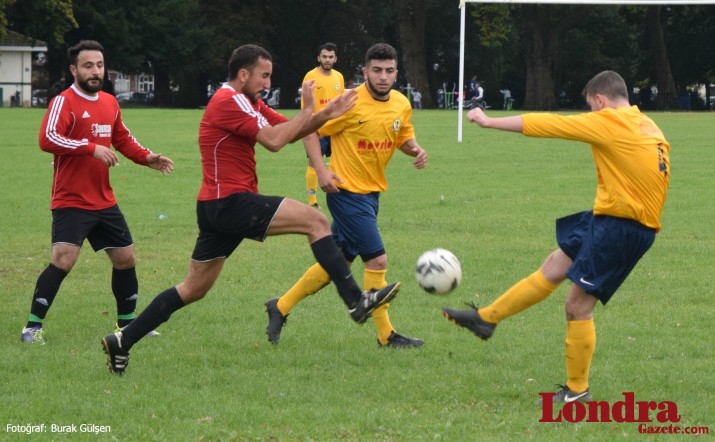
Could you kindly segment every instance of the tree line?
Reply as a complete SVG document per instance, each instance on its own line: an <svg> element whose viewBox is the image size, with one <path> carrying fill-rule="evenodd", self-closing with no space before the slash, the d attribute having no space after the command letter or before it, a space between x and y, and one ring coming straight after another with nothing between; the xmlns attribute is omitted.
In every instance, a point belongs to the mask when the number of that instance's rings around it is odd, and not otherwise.
<svg viewBox="0 0 715 442"><path fill-rule="evenodd" d="M360 81L365 49L379 40L394 45L401 56L399 82L422 91L424 107L435 107L440 89L456 90L459 72L459 12L457 0L387 0L378 3L366 0L153 0L0 0L0 34L7 29L47 42L49 85L67 73L66 49L81 39L96 39L105 46L107 67L125 73L153 73L157 105L169 107L196 107L206 104L208 88L225 80L227 60L232 50L243 43L256 43L268 49L274 56L273 86L282 88L281 107L291 107L304 74L315 65L317 46L330 40L338 45L338 68L348 81ZM484 87L488 102L501 103L500 89L510 89L518 107L525 109L581 108L585 104L580 92L586 81L604 68L616 70L634 87L632 101L647 109L706 108L705 104L691 88L703 84L708 98L715 93L709 86L715 81L715 5L659 5L655 6L499 4L467 4L465 59L465 80L475 75Z"/></svg>

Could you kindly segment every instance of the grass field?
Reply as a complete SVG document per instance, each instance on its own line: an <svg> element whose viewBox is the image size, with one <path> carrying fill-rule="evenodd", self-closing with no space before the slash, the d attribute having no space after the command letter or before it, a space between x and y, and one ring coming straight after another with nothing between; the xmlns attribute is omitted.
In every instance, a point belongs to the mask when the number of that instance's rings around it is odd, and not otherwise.
<svg viewBox="0 0 715 442"><path fill-rule="evenodd" d="M20 345L17 337L26 320L36 278L49 261L51 216L48 212L53 158L37 148L37 134L44 110L0 109L0 144L5 158L0 165L0 231L4 251L0 255L0 387L0 440L244 441L587 440L693 440L693 436L639 435L637 423L542 423L538 395L565 381L563 354L565 284L548 300L502 323L491 341L485 343L441 318L440 307L470 301L485 305L518 280L535 270L555 245L553 221L557 217L591 207L597 182L589 146L570 142L533 139L464 125L464 143L457 144L455 112L421 110L413 117L420 143L430 152L430 165L420 172L411 167L411 159L397 152L389 168L390 189L381 197L380 223L390 260L388 280L401 280L404 287L390 308L392 321L401 333L426 339L425 347L414 352L378 349L372 321L361 327L352 324L332 285L293 310L277 347L266 342L264 301L283 292L314 262L304 237L273 237L263 244L246 241L227 263L217 283L206 299L179 312L160 328L162 337L142 340L134 349L126 377L113 377L107 372L99 341L115 324L109 260L86 245L74 270L65 281L45 322L47 346ZM661 231L654 245L609 305L595 310L598 342L590 377L594 399L613 402L623 399L622 392L634 392L638 401L674 401L682 418L678 425L708 427L715 432L715 348L713 186L715 113L656 113L652 115L671 143L672 180ZM156 294L183 279L196 234L194 206L201 176L197 140L200 110L126 109L125 122L142 144L175 160L175 172L167 177L124 159L112 172L112 183L136 242L141 310ZM304 201L305 154L299 142L274 155L258 148L259 182L262 193L284 195ZM463 285L445 298L420 292L412 274L418 254L435 246L450 249L463 261ZM50 425L89 425L111 427L111 433L51 433ZM45 433L27 435L11 426L45 424ZM362 268L356 263L353 271L361 282Z"/></svg>

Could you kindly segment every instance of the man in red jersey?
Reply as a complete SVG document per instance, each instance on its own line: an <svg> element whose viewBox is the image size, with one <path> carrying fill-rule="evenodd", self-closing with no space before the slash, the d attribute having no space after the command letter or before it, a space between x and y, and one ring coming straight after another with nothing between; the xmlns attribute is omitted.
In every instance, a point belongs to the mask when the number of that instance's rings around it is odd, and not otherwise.
<svg viewBox="0 0 715 442"><path fill-rule="evenodd" d="M160 293L134 321L121 331L106 336L102 341L110 373L124 374L131 347L157 326L167 321L175 311L204 297L217 279L225 261L245 238L263 242L268 235L301 234L307 236L314 256L330 276L354 321L362 325L374 309L393 299L400 287L400 282L392 283L381 289L362 292L354 280L348 264L333 238L326 216L309 206L288 198L258 194L255 157L256 141L273 152L314 132L328 120L342 115L354 106L356 97L354 90L333 98L321 111L315 113L314 80L303 83L304 107L290 120L274 111L261 100L261 93L271 86L272 57L264 48L254 45L242 45L233 52L228 64L228 80L211 98L200 125L199 136L203 176L196 209L199 232L187 274L183 282ZM320 160L321 154L316 142L305 148L311 160Z"/></svg>
<svg viewBox="0 0 715 442"><path fill-rule="evenodd" d="M167 174L173 170L172 159L153 153L139 144L122 122L121 111L115 98L102 91L105 70L103 48L97 41L84 40L69 49L70 70L75 79L72 85L52 100L42 123L39 135L39 144L42 150L54 154L54 173L51 204L52 216L52 243L51 262L38 278L26 327L22 330L20 339L24 342L44 344L43 321L64 279L76 263L84 240L88 240L95 251L105 250L112 264L112 289L117 303L118 327L126 326L135 316L138 288L135 269L136 261L132 238L124 217L118 206L109 181L109 168L118 164L119 159L112 146L132 161Z"/></svg>

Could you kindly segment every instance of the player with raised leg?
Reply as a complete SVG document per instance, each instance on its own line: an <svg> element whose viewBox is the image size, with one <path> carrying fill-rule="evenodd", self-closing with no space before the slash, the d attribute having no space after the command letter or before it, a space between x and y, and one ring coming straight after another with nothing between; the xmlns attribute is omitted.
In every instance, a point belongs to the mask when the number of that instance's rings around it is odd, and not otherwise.
<svg viewBox="0 0 715 442"><path fill-rule="evenodd" d="M354 322L363 323L377 307L391 300L399 289L399 281L376 290L362 291L353 278L348 264L333 239L327 219L322 213L294 200L276 196L266 196L258 193L255 159L255 143L259 143L272 152L277 152L287 144L314 132L329 119L340 116L355 105L356 94L352 90L335 98L321 111L314 114L313 81L303 84L305 107L290 120L274 111L261 100L261 93L271 86L272 56L264 49L255 45L243 45L234 51L228 63L228 80L211 98L201 121L199 135L203 177L196 208L199 233L186 277L183 282L160 293L136 319L123 330L106 336L102 341L111 373L123 374L129 361L129 350L151 330L169 319L174 312L204 297L217 279L226 260L245 238L263 242L267 236L290 234L306 235L316 260L328 271Z"/></svg>
<svg viewBox="0 0 715 442"><path fill-rule="evenodd" d="M629 104L626 84L620 75L612 71L604 71L592 78L583 91L592 113L566 116L543 113L497 118L488 117L479 107L470 111L467 118L481 127L522 133L527 136L568 139L590 144L597 171L598 185L593 209L556 220L556 237L559 248L549 255L539 269L513 286L487 307L462 310L443 308L443 315L457 325L466 328L482 340L490 339L498 323L546 299L566 279L571 280L565 304L566 321L565 357L567 380L553 397L553 402L590 401L589 374L596 343L596 335L593 314L597 302L607 303L652 244L661 227L660 220L670 179L669 144L656 124L636 107Z"/></svg>

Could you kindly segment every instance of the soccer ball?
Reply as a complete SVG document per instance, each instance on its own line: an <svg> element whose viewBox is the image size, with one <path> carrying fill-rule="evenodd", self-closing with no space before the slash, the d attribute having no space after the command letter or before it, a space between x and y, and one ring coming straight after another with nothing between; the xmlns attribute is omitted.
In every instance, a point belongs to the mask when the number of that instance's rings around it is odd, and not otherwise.
<svg viewBox="0 0 715 442"><path fill-rule="evenodd" d="M421 288L432 294L448 294L460 284L462 277L461 265L456 256L449 251L444 249L437 248L424 253L418 258L416 266L416 279Z"/></svg>

